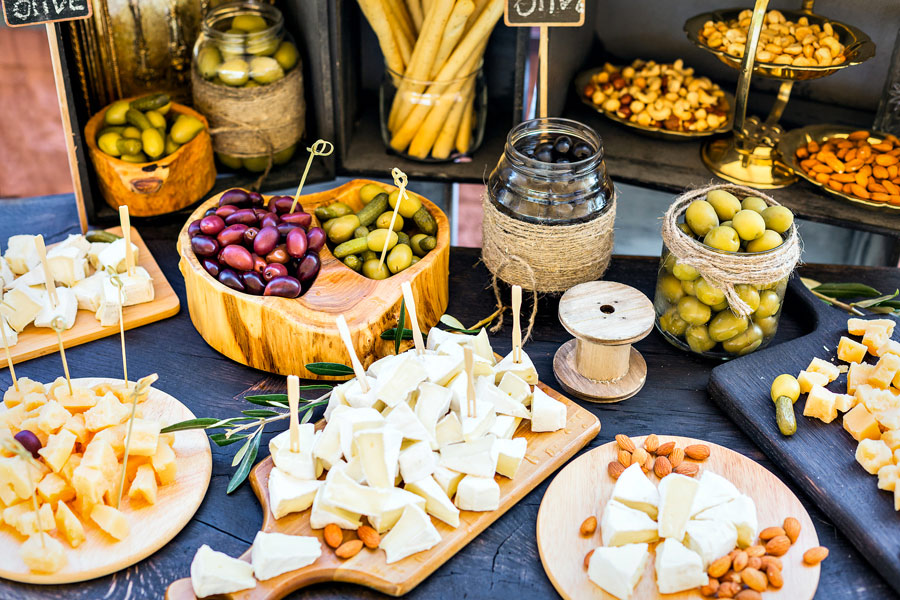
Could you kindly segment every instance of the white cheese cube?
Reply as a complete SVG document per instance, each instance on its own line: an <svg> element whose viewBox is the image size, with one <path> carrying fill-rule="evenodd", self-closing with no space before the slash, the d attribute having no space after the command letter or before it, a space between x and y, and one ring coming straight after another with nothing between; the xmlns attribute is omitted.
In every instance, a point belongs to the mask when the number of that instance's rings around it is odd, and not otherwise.
<svg viewBox="0 0 900 600"><path fill-rule="evenodd" d="M416 389L420 383L426 380L427 374L421 362L411 353L405 353L402 360L398 360L391 364L391 369L379 376L376 385L376 398L387 406L392 407L407 399Z"/></svg>
<svg viewBox="0 0 900 600"><path fill-rule="evenodd" d="M644 512L630 508L614 500L610 500L605 507L601 519L601 533L604 546L621 546L627 544L656 542L659 538L657 524Z"/></svg>
<svg viewBox="0 0 900 600"><path fill-rule="evenodd" d="M311 452L315 442L316 433L314 424L310 423L306 423L298 425L298 443L297 452ZM282 449L291 450L290 445L290 430L288 429L275 436L270 440L268 446L271 455Z"/></svg>
<svg viewBox="0 0 900 600"><path fill-rule="evenodd" d="M10 268L5 258L0 255L0 290L5 290L10 288L15 279L15 275Z"/></svg>
<svg viewBox="0 0 900 600"><path fill-rule="evenodd" d="M85 278L87 269L87 262L83 255L77 247L71 246L63 248L55 248L48 253L47 257L51 275L55 281L68 286L72 286L77 282Z"/></svg>
<svg viewBox="0 0 900 600"><path fill-rule="evenodd" d="M27 287L17 288L10 289L3 297L3 301L0 305L0 312L6 319L11 328L20 333L30 324L34 321L35 317L40 313L44 303L43 293Z"/></svg>
<svg viewBox="0 0 900 600"><path fill-rule="evenodd" d="M394 428L402 433L404 439L418 441L427 441L430 449L430 442L432 436L406 402L402 402L392 409L388 408L382 413L385 417L386 424Z"/></svg>
<svg viewBox="0 0 900 600"><path fill-rule="evenodd" d="M468 335L455 333L435 327L432 327L429 331L426 340L426 348L429 350L436 350L439 346L445 342L449 342L453 344L464 344L473 337Z"/></svg>
<svg viewBox="0 0 900 600"><path fill-rule="evenodd" d="M100 304L94 316L101 326L106 327L117 325L119 321L119 306L118 301L108 297L104 294L101 294L101 299Z"/></svg>
<svg viewBox="0 0 900 600"><path fill-rule="evenodd" d="M725 521L703 520L690 520L686 527L685 543L688 548L700 555L704 570L715 560L731 552L737 544L738 535L735 527L732 523Z"/></svg>
<svg viewBox="0 0 900 600"><path fill-rule="evenodd" d="M214 595L231 593L256 587L256 581L253 575L253 568L251 564L212 549L204 543L197 551L190 566L192 587L196 596L202 598Z"/></svg>
<svg viewBox="0 0 900 600"><path fill-rule="evenodd" d="M496 360L488 335L486 328L481 328L478 334L474 336L470 342L476 355L488 361L490 365L496 364Z"/></svg>
<svg viewBox="0 0 900 600"><path fill-rule="evenodd" d="M496 472L510 479L514 478L524 457L527 450L527 440L523 437L512 439L495 439L493 451L497 456L497 463Z"/></svg>
<svg viewBox="0 0 900 600"><path fill-rule="evenodd" d="M499 509L500 493L499 486L493 477L479 477L467 474L459 483L454 502L459 509L470 511L490 511Z"/></svg>
<svg viewBox="0 0 900 600"><path fill-rule="evenodd" d="M78 258L85 258L90 250L91 244L82 234L70 234L65 240L54 246L47 251L48 258L64 250L71 249L76 249Z"/></svg>
<svg viewBox="0 0 900 600"><path fill-rule="evenodd" d="M740 496L739 490L727 479L711 471L705 470L699 480L699 486L691 507L690 513L692 517L707 509L730 501Z"/></svg>
<svg viewBox="0 0 900 600"><path fill-rule="evenodd" d="M432 475L437 464L437 457L432 451L429 443L424 441L413 443L399 454L399 464L400 474L404 482L411 483Z"/></svg>
<svg viewBox="0 0 900 600"><path fill-rule="evenodd" d="M495 413L522 418L530 418L530 414L528 410L522 403L515 400L505 392L496 387L488 377L483 377L478 380L476 387L476 397L480 400L484 400L492 403Z"/></svg>
<svg viewBox="0 0 900 600"><path fill-rule="evenodd" d="M32 235L16 235L9 238L7 242L7 250L4 257L13 273L17 275L21 275L31 270L40 265L40 260L35 243L36 236Z"/></svg>
<svg viewBox="0 0 900 600"><path fill-rule="evenodd" d="M313 450L314 457L321 462L326 469L331 469L334 464L340 460L343 455L341 445L340 430L341 426L340 419L340 415L346 411L353 410L346 406L341 406L332 413L332 418L327 422L325 427L314 443Z"/></svg>
<svg viewBox="0 0 900 600"><path fill-rule="evenodd" d="M269 503L274 517L278 519L288 514L305 510L311 506L318 490L324 482L316 480L306 480L295 478L275 466L271 471L268 480Z"/></svg>
<svg viewBox="0 0 900 600"><path fill-rule="evenodd" d="M117 306L123 297L125 299L121 306L130 306L153 301L155 293L149 273L142 267L135 267L133 274L129 275L125 273L117 274L123 286L121 292L111 277L107 277L103 283L101 302L103 302Z"/></svg>
<svg viewBox="0 0 900 600"><path fill-rule="evenodd" d="M494 425L491 428L488 433L493 435L499 439L511 439L515 433L522 419L521 418L504 415L497 415Z"/></svg>
<svg viewBox="0 0 900 600"><path fill-rule="evenodd" d="M425 512L419 507L415 505L409 505L404 508L402 515L395 525L382 539L379 546L386 552L386 564L391 564L416 553L430 549L441 541L440 535Z"/></svg>
<svg viewBox="0 0 900 600"><path fill-rule="evenodd" d="M452 378L462 371L464 362L457 356L452 356L441 354L427 354L418 358L420 359L426 373L427 381L431 382L437 385L444 386L448 384Z"/></svg>
<svg viewBox="0 0 900 600"><path fill-rule="evenodd" d="M459 526L459 511L449 497L433 478L429 476L412 483L405 484L404 489L425 499L426 504L425 509L427 513L455 528Z"/></svg>
<svg viewBox="0 0 900 600"><path fill-rule="evenodd" d="M343 455L347 461L353 457L353 439L356 432L367 429L376 429L384 425L384 419L378 411L372 408L352 408L342 413L339 420L340 428L340 444Z"/></svg>
<svg viewBox="0 0 900 600"><path fill-rule="evenodd" d="M681 542L673 538L669 538L656 548L656 560L655 564L658 588L660 593L665 594L675 593L707 585L709 580L699 555L685 547Z"/></svg>
<svg viewBox="0 0 900 600"><path fill-rule="evenodd" d="M75 295L78 305L79 310L87 310L95 314L100 307L102 297L103 281L108 277L103 272L99 271L79 281L71 288Z"/></svg>
<svg viewBox="0 0 900 600"><path fill-rule="evenodd" d="M309 519L311 529L322 529L327 525L333 523L337 525L342 529L355 530L359 528L362 523L360 519L361 515L336 506L326 499L323 486L316 495L313 501ZM337 472L336 470L329 471L329 476L333 476L331 472Z"/></svg>
<svg viewBox="0 0 900 600"><path fill-rule="evenodd" d="M103 270L100 264L99 256L104 250L110 246L110 243L102 242L91 242L87 255L88 262L94 269Z"/></svg>
<svg viewBox="0 0 900 600"><path fill-rule="evenodd" d="M418 394L414 412L429 436L428 439L433 450L438 448L436 429L438 422L449 410L452 394L448 389L432 383L424 382L418 386Z"/></svg>
<svg viewBox="0 0 900 600"><path fill-rule="evenodd" d="M494 377L493 365L493 361L480 356L476 352L473 357L474 359L472 372L474 377L487 376ZM459 344L451 342L444 342L437 347L436 352L447 355L464 362L464 348L470 344Z"/></svg>
<svg viewBox="0 0 900 600"><path fill-rule="evenodd" d="M353 408L374 408L377 410L383 406L377 399L376 394L376 380L366 375L366 380L368 387L368 391L363 391L360 384L360 380L355 378L345 383L343 389L344 400L346 404Z"/></svg>
<svg viewBox="0 0 900 600"><path fill-rule="evenodd" d="M348 462L341 460L332 468L337 469L342 469L346 475L347 475L356 482L362 484L366 483L365 473L363 469L362 461L359 456L355 456Z"/></svg>
<svg viewBox="0 0 900 600"><path fill-rule="evenodd" d="M432 477L448 497L452 499L455 495L460 481L466 474L457 472L438 464L435 468Z"/></svg>
<svg viewBox="0 0 900 600"><path fill-rule="evenodd" d="M398 430L388 426L384 426L377 429L368 429L359 431L354 434L353 441L354 453L360 458L364 474L369 485L376 488L393 488L398 471L398 463L403 436Z"/></svg>
<svg viewBox="0 0 900 600"><path fill-rule="evenodd" d="M317 537L290 535L259 531L254 540L251 551L252 568L257 579L263 581L314 563L322 554L321 545Z"/></svg>
<svg viewBox="0 0 900 600"><path fill-rule="evenodd" d="M328 504L352 513L369 516L381 514L383 510L390 493L388 489L380 489L362 485L353 480L343 469L333 469L328 475L320 494L324 495L323 500Z"/></svg>
<svg viewBox="0 0 900 600"><path fill-rule="evenodd" d="M674 538L680 540L684 537L686 524L690 517L691 507L699 485L698 480L682 475L673 473L662 479L658 487L659 499L659 509L658 516L659 536L665 538Z"/></svg>
<svg viewBox="0 0 900 600"><path fill-rule="evenodd" d="M591 557L588 568L588 578L595 584L620 600L629 600L642 576L650 557L648 543L630 544L617 547L599 547L595 548Z"/></svg>
<svg viewBox="0 0 900 600"><path fill-rule="evenodd" d="M526 382L533 385L538 384L538 374L530 358L524 350L520 350L520 360L518 363L514 361L512 352L506 356L498 363L494 367L496 382L500 382L505 373L510 372L515 374Z"/></svg>
<svg viewBox="0 0 900 600"><path fill-rule="evenodd" d="M642 471L641 465L635 463L624 470L615 483L611 497L629 507L643 512L653 519L657 518L660 498L657 488Z"/></svg>
<svg viewBox="0 0 900 600"><path fill-rule="evenodd" d="M329 424L332 420L332 415L338 407L350 408L343 393L343 389L351 382L356 381L356 378L347 382L337 385L332 388L324 414L324 418Z"/></svg>
<svg viewBox="0 0 900 600"><path fill-rule="evenodd" d="M738 545L744 549L754 543L758 529L757 515L755 504L751 498L745 495L741 495L726 503L705 510L694 517L698 520L718 520L732 523L736 527L738 534ZM671 475L662 480L668 479Z"/></svg>
<svg viewBox="0 0 900 600"><path fill-rule="evenodd" d="M2 327L6 336L7 344L11 347L16 345L18 340L17 339L18 333L8 325L5 318L0 313L0 327Z"/></svg>
<svg viewBox="0 0 900 600"><path fill-rule="evenodd" d="M68 288L60 287L55 289L58 301L54 307L48 295L44 295L44 302L40 312L35 316L34 323L36 327L51 327L51 322L57 317L61 317L64 324L64 329L67 330L74 326L77 315L78 303L73 291Z"/></svg>
<svg viewBox="0 0 900 600"><path fill-rule="evenodd" d="M382 534L395 526L407 505L415 505L424 511L426 504L425 499L420 496L406 490L399 488L391 488L387 499L380 514L368 517L370 524L378 533Z"/></svg>
<svg viewBox="0 0 900 600"><path fill-rule="evenodd" d="M439 420L435 428L435 437L438 448L441 448L447 445L456 443L464 440L460 421L455 412L451 412Z"/></svg>
<svg viewBox="0 0 900 600"><path fill-rule="evenodd" d="M526 406L530 406L532 393L530 385L513 372L505 372L501 378L498 388L507 394L516 401Z"/></svg>
<svg viewBox="0 0 900 600"><path fill-rule="evenodd" d="M111 243L107 247L103 248L97 256L98 268L105 271L109 266L117 273L122 273L127 269L125 239L121 238ZM137 265L139 260L139 247L132 243L131 246L134 259L134 264Z"/></svg>
<svg viewBox="0 0 900 600"><path fill-rule="evenodd" d="M367 369L367 375L371 377L373 381L383 374L393 369L393 364L400 360L405 359L404 354L390 354L373 362Z"/></svg>
<svg viewBox="0 0 900 600"><path fill-rule="evenodd" d="M556 431L565 427L567 410L565 404L552 398L536 386L533 390L531 412L531 432L549 432Z"/></svg>
<svg viewBox="0 0 900 600"><path fill-rule="evenodd" d="M463 406L460 412L460 419L461 429L464 441L472 441L487 435L494 424L497 416L493 406L488 400L476 399L474 409L474 414L470 416L467 407Z"/></svg>
<svg viewBox="0 0 900 600"><path fill-rule="evenodd" d="M440 464L452 470L483 477L491 477L495 474L498 459L493 447L495 439L492 435L471 441L452 444L441 447L440 452L441 456Z"/></svg>
<svg viewBox="0 0 900 600"><path fill-rule="evenodd" d="M315 480L318 476L316 460L312 452L315 440L315 428L311 423L300 425L299 441L297 453L291 450L289 430L283 432L269 441L269 449L275 466L292 476L299 479L310 480Z"/></svg>

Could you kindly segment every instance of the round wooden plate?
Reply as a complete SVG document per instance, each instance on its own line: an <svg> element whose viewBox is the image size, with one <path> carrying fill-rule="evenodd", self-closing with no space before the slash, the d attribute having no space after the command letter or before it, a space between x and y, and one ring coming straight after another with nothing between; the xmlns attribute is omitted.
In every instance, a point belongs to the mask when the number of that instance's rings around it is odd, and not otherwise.
<svg viewBox="0 0 900 600"><path fill-rule="evenodd" d="M185 527L201 504L209 484L212 465L211 452L206 433L200 429L175 432L174 450L176 455L177 474L175 483L159 487L157 504L149 505L142 501L130 502L126 493L122 500L122 508L130 526L130 536L118 542L89 520L82 520L87 540L75 549L62 540L68 564L61 570L51 575L32 573L20 558L20 545L26 540L7 525L0 528L0 577L18 582L38 584L62 584L87 580L113 573L132 565L152 554L171 540ZM144 416L170 423L195 418L194 414L177 399L152 387L148 399L143 405ZM90 387L103 383L122 384L123 380L106 378L80 378L71 380L79 386Z"/></svg>
<svg viewBox="0 0 900 600"><path fill-rule="evenodd" d="M583 565L584 555L601 544L599 529L590 538L579 535L579 526L588 516L595 515L600 520L602 509L610 497L615 482L607 472L607 463L616 460L617 444L611 442L582 455L565 467L552 481L543 498L537 518L537 543L543 566L550 580L561 596L567 600L590 598L616 600L612 596L591 582ZM677 436L659 436L661 443L675 441L678 448L699 442L710 446L711 456L700 464L700 473L708 469L728 479L743 493L751 497L756 504L759 527L780 526L786 517L793 516L801 522L801 535L787 554L782 557L784 584L780 590L769 589L764 595L765 599L808 600L813 598L818 585L820 566L810 567L802 564L802 555L806 550L819 544L814 525L799 499L773 474L755 462L736 452L708 442ZM654 561L650 560L633 598L637 600L664 598L668 600L703 599L698 589L675 594L660 595L656 586ZM633 437L635 444L641 446L644 438ZM652 473L648 476L655 485L659 481Z"/></svg>

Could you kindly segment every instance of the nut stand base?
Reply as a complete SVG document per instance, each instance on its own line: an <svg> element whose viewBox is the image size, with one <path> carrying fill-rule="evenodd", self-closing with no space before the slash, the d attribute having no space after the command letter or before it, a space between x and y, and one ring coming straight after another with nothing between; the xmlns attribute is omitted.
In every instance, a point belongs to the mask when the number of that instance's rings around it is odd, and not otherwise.
<svg viewBox="0 0 900 600"><path fill-rule="evenodd" d="M597 381L584 377L576 370L575 361L575 347L578 340L572 339L561 346L555 355L553 364L555 377L567 392L587 401L598 403L613 403L622 401L635 395L642 389L646 381L647 371L647 365L641 354L634 348L630 348L629 365L628 372L619 379L611 381Z"/></svg>
<svg viewBox="0 0 900 600"><path fill-rule="evenodd" d="M750 155L740 153L736 147L735 136L713 140L702 145L701 156L704 163L714 174L730 182L760 189L774 189L786 187L797 181L797 176L777 160L774 148L762 144L755 147Z"/></svg>

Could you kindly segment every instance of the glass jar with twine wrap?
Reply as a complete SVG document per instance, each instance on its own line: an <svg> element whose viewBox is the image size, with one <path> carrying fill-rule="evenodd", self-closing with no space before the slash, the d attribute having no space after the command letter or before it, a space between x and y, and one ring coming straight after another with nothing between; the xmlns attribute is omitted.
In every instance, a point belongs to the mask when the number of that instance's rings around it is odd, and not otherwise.
<svg viewBox="0 0 900 600"><path fill-rule="evenodd" d="M662 230L663 246L654 304L657 315L657 327L669 341L677 347L710 357L726 359L751 353L768 345L776 332L788 280L801 257L801 244L796 225L792 224L781 236L783 241L776 247L761 252L731 252L713 248L685 233L679 220L693 201L705 199L713 190L724 190L738 198L761 199L768 207L780 205L772 198L751 188L730 184L718 184L690 191L677 198L663 217Z"/></svg>

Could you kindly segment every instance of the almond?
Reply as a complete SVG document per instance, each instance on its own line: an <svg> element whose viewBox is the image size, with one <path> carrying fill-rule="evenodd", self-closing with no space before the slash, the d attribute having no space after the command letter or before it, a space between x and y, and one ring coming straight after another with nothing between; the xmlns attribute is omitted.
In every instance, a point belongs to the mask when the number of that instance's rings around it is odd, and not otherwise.
<svg viewBox="0 0 900 600"><path fill-rule="evenodd" d="M785 533L790 540L791 544L795 543L799 536L801 529L800 521L793 517L789 517L785 519L783 526Z"/></svg>
<svg viewBox="0 0 900 600"><path fill-rule="evenodd" d="M723 580L739 584L741 584L741 579L740 574L734 571L729 571L723 578Z"/></svg>
<svg viewBox="0 0 900 600"><path fill-rule="evenodd" d="M675 447L675 441L671 441L659 445L655 453L659 456L667 456L672 452Z"/></svg>
<svg viewBox="0 0 900 600"><path fill-rule="evenodd" d="M782 536L786 535L785 530L781 527L769 527L762 530L759 534L760 540L767 541L773 538L778 536Z"/></svg>
<svg viewBox="0 0 900 600"><path fill-rule="evenodd" d="M654 469L655 464L655 460L653 456L648 453L646 458L642 466L642 470L646 473L648 473Z"/></svg>
<svg viewBox="0 0 900 600"><path fill-rule="evenodd" d="M363 547L363 541L359 539L350 540L340 545L335 551L335 555L342 559L347 559L351 558L360 552Z"/></svg>
<svg viewBox="0 0 900 600"><path fill-rule="evenodd" d="M804 553L803 558L804 563L810 566L818 565L821 562L828 556L829 550L823 546L818 546L808 550Z"/></svg>
<svg viewBox="0 0 900 600"><path fill-rule="evenodd" d="M621 463L617 461L613 461L608 464L608 472L610 476L614 479L618 479L624 471L625 467Z"/></svg>
<svg viewBox="0 0 900 600"><path fill-rule="evenodd" d="M760 545L755 545L749 547L745 550L749 557L753 558L754 557L761 557L765 555L765 550L764 546Z"/></svg>
<svg viewBox="0 0 900 600"><path fill-rule="evenodd" d="M592 555L594 551L594 549L592 549L585 555L583 563L586 570L589 566L590 560Z"/></svg>
<svg viewBox="0 0 900 600"><path fill-rule="evenodd" d="M660 444L658 436L655 434L650 434L645 438L644 443L644 447L647 451L651 453L655 453Z"/></svg>
<svg viewBox="0 0 900 600"><path fill-rule="evenodd" d="M591 516L584 520L580 527L580 534L583 536L589 536L593 534L596 530L597 526L597 520L595 516Z"/></svg>
<svg viewBox="0 0 900 600"><path fill-rule="evenodd" d="M749 557L745 551L739 551L733 560L732 567L735 572L742 572L747 565L749 561Z"/></svg>
<svg viewBox="0 0 900 600"><path fill-rule="evenodd" d="M667 457L663 456L658 456L655 460L653 469L658 478L662 479L663 478L672 472L672 466Z"/></svg>
<svg viewBox="0 0 900 600"><path fill-rule="evenodd" d="M741 589L741 584L728 581L720 583L717 592L717 598L734 598Z"/></svg>
<svg viewBox="0 0 900 600"><path fill-rule="evenodd" d="M704 596L711 597L715 596L719 586L718 580L714 578L710 578L708 584L700 588L700 593Z"/></svg>
<svg viewBox="0 0 900 600"><path fill-rule="evenodd" d="M762 595L757 591L749 588L741 591L737 593L734 597L735 600L762 600Z"/></svg>
<svg viewBox="0 0 900 600"><path fill-rule="evenodd" d="M632 463L637 463L643 466L649 456L646 450L642 448L636 448L632 453Z"/></svg>
<svg viewBox="0 0 900 600"><path fill-rule="evenodd" d="M757 570L761 569L762 563L761 558L752 556L748 558L747 568L752 568Z"/></svg>
<svg viewBox="0 0 900 600"><path fill-rule="evenodd" d="M622 464L622 466L627 468L631 465L633 460L632 455L630 452L620 449L617 453L618 462Z"/></svg>
<svg viewBox="0 0 900 600"><path fill-rule="evenodd" d="M341 529L337 524L332 523L325 526L323 535L325 543L332 548L337 548L343 543L343 533Z"/></svg>
<svg viewBox="0 0 900 600"><path fill-rule="evenodd" d="M782 570L783 566L782 562L779 558L772 556L763 556L761 558L763 566L766 570L771 567Z"/></svg>
<svg viewBox="0 0 900 600"><path fill-rule="evenodd" d="M357 530L357 534L359 538L367 548L374 549L380 545L381 538L377 531L373 528L366 525L362 525Z"/></svg>
<svg viewBox="0 0 900 600"><path fill-rule="evenodd" d="M781 588L784 582L783 577L781 570L775 567L775 565L769 564L765 569L766 576L770 586L777 588Z"/></svg>
<svg viewBox="0 0 900 600"><path fill-rule="evenodd" d="M779 535L769 540L766 544L766 552L771 555L776 556L783 556L789 549L791 545L790 540L786 535Z"/></svg>
<svg viewBox="0 0 900 600"><path fill-rule="evenodd" d="M768 583L766 575L758 569L747 567L741 573L741 579L748 587L758 592L761 592L766 590Z"/></svg>
<svg viewBox="0 0 900 600"><path fill-rule="evenodd" d="M730 556L726 555L713 561L708 568L708 576L715 578L719 578L726 574L731 566L732 560Z"/></svg>
<svg viewBox="0 0 900 600"><path fill-rule="evenodd" d="M675 473L692 477L696 475L699 471L699 466L695 463L685 463L683 462L673 469Z"/></svg>
<svg viewBox="0 0 900 600"><path fill-rule="evenodd" d="M668 459L673 468L674 468L681 464L685 457L683 448L676 448L678 447L672 449L671 453L668 455Z"/></svg>
<svg viewBox="0 0 900 600"><path fill-rule="evenodd" d="M701 444L692 444L694 445L689 445L684 449L685 455L689 458L700 461L704 460L710 456L710 450L708 446Z"/></svg>
<svg viewBox="0 0 900 600"><path fill-rule="evenodd" d="M634 443L629 436L623 434L619 434L615 436L615 440L618 445L621 449L632 453L635 451L636 447Z"/></svg>

